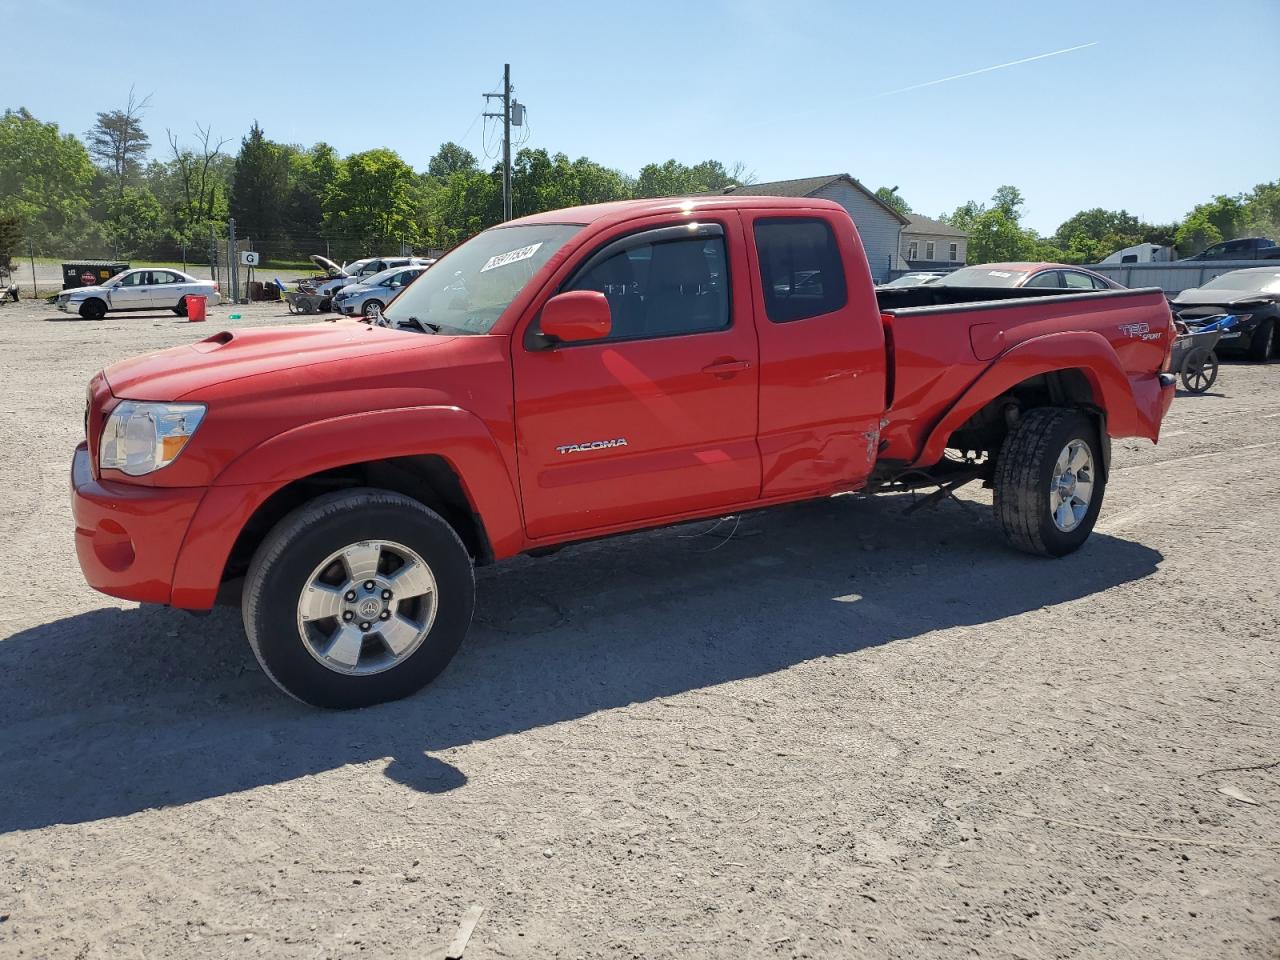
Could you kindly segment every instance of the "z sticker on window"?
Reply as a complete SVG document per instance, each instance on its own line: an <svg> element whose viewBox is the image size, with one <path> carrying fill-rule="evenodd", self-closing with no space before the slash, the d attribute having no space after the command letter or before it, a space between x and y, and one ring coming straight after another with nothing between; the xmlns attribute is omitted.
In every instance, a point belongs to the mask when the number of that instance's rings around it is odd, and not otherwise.
<svg viewBox="0 0 1280 960"><path fill-rule="evenodd" d="M500 255L493 256L482 266L479 272L483 272L531 258L541 246L543 242L537 242Z"/></svg>

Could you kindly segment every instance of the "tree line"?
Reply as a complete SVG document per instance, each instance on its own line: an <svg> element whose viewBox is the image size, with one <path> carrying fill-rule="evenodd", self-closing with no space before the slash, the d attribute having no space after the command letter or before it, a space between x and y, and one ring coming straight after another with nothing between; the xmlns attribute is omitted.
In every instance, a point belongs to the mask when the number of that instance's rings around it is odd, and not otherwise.
<svg viewBox="0 0 1280 960"><path fill-rule="evenodd" d="M223 239L230 218L268 262L293 262L320 251L340 261L371 253L448 248L501 220L501 165L483 166L474 154L455 143L444 143L420 172L390 149L378 148L343 156L326 142L306 147L271 140L256 121L237 147L199 123L189 132L166 130L164 146L156 152L142 121L149 102L131 92L123 108L101 112L83 139L22 109L6 109L0 121L0 259L31 247L37 255L206 261L211 233ZM1094 263L1117 249L1144 241L1177 245L1180 255L1191 255L1220 240L1251 233L1280 234L1280 180L1235 196L1216 196L1192 209L1179 223L1147 224L1123 210L1084 209L1045 237L1022 224L1023 195L1015 186L1002 186L988 202L970 201L938 217L970 233L968 262L1035 259ZM513 211L516 216L572 205L623 199L714 192L752 179L743 166L712 160L690 165L674 160L648 164L633 176L582 157L575 159L543 149L520 149L513 159ZM881 188L876 194L905 213L911 208L895 188Z"/></svg>

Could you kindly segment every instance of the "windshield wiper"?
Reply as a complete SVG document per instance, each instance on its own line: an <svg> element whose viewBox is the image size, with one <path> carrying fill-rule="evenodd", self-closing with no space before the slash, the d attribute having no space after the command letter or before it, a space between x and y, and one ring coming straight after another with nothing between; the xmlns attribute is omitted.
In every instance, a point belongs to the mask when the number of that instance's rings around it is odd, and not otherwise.
<svg viewBox="0 0 1280 960"><path fill-rule="evenodd" d="M403 320L397 320L397 325L402 326L408 324L412 324L416 326L424 333L433 333L437 334L441 332L441 325L422 320L415 316L411 316Z"/></svg>

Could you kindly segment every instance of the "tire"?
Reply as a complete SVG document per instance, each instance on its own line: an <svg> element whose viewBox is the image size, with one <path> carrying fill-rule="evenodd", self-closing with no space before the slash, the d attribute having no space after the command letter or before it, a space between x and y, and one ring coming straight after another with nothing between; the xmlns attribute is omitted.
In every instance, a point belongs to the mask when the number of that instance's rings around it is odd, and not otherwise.
<svg viewBox="0 0 1280 960"><path fill-rule="evenodd" d="M375 309L380 313L385 309L384 305L378 300L370 300L365 302L362 308L362 313L365 318L369 319L373 318Z"/></svg>
<svg viewBox="0 0 1280 960"><path fill-rule="evenodd" d="M80 305L79 312L80 316L89 320L101 320L105 315L107 308L105 302L97 298L90 298Z"/></svg>
<svg viewBox="0 0 1280 960"><path fill-rule="evenodd" d="M172 310L178 316L187 316L188 312L187 301L185 296L183 296Z"/></svg>
<svg viewBox="0 0 1280 960"><path fill-rule="evenodd" d="M1006 539L1016 549L1043 556L1060 557L1077 550L1086 541L1095 524L1102 503L1106 482L1101 443L1094 420L1075 409L1048 407L1028 410L1006 437L999 454L994 477L994 513ZM1052 504L1063 504L1062 492L1068 488L1058 470L1062 456L1077 446L1087 452L1089 469L1072 472L1068 512L1069 525L1056 520ZM1088 475L1089 494L1081 512L1074 505Z"/></svg>
<svg viewBox="0 0 1280 960"><path fill-rule="evenodd" d="M351 709L399 699L419 691L444 670L459 648L472 620L475 592L472 560L454 530L441 516L414 499L381 489L357 488L319 496L283 518L257 549L246 575L241 612L249 643L264 672L282 691L305 703L322 708ZM417 599L382 599L383 613L360 611L345 627L342 620L362 606L401 589L394 576L419 561L426 567L431 590L415 595L407 584L404 593ZM379 632L378 617L397 628L406 602L413 604L404 622L425 623L413 644L399 656ZM326 600L316 606L336 611L330 619L304 618L314 598ZM374 567L347 559L346 552L368 559L376 544L383 544ZM339 637L351 637L344 653L329 655L341 645ZM411 554L398 572L391 565Z"/></svg>
<svg viewBox="0 0 1280 960"><path fill-rule="evenodd" d="M1266 319L1256 327L1250 338L1248 353L1248 358L1255 362L1265 362L1271 358L1274 351L1275 329L1275 319Z"/></svg>

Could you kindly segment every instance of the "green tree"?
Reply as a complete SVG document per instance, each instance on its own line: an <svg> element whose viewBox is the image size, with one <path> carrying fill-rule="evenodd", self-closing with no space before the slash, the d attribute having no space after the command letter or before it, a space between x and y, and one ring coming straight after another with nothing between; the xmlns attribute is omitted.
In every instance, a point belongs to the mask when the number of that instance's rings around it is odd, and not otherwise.
<svg viewBox="0 0 1280 960"><path fill-rule="evenodd" d="M325 193L323 203L325 232L345 251L372 249L393 240L413 242L418 237L415 223L417 179L412 169L394 151L380 148L356 154L348 158Z"/></svg>
<svg viewBox="0 0 1280 960"><path fill-rule="evenodd" d="M0 213L18 217L26 236L39 245L71 245L84 228L94 176L94 168L82 143L73 135L60 133L56 124L39 122L27 109L7 110L0 119Z"/></svg>
<svg viewBox="0 0 1280 960"><path fill-rule="evenodd" d="M898 192L898 186L892 187L880 187L875 192L876 197L899 213L905 215L913 212L909 204Z"/></svg>
<svg viewBox="0 0 1280 960"><path fill-rule="evenodd" d="M126 186L137 179L151 144L141 124L141 117L149 103L150 94L139 101L131 87L125 108L97 113L96 122L86 135L88 151L110 178L116 195L123 195Z"/></svg>
<svg viewBox="0 0 1280 960"><path fill-rule="evenodd" d="M183 243L203 243L207 237L209 224L223 225L228 215L227 201L235 165L222 151L228 139L215 141L210 128L196 123L198 142L195 147L181 146L176 134L166 131L173 156L168 166L174 179L178 198L172 213L172 234Z"/></svg>
<svg viewBox="0 0 1280 960"><path fill-rule="evenodd" d="M1201 252L1208 247L1223 240L1224 236L1222 232L1205 211L1197 208L1183 221L1176 234L1176 245L1180 256L1190 256Z"/></svg>
<svg viewBox="0 0 1280 960"><path fill-rule="evenodd" d="M284 231L289 239L290 253L299 254L315 253L313 247L323 234L323 198L327 188L337 180L344 162L333 147L321 141L305 151L290 151L289 194L284 213Z"/></svg>
<svg viewBox="0 0 1280 960"><path fill-rule="evenodd" d="M708 160L690 167L672 159L660 164L648 164L641 169L635 188L635 195L639 197L657 197L719 192L726 187L742 184L751 178L744 173L742 164L737 164L730 170L718 161Z"/></svg>
<svg viewBox="0 0 1280 960"><path fill-rule="evenodd" d="M478 169L476 157L468 150L453 142L447 142L442 144L434 156L429 160L427 172L430 176L441 179L446 179L455 172L474 170Z"/></svg>
<svg viewBox="0 0 1280 960"><path fill-rule="evenodd" d="M126 187L123 193L111 196L105 201L104 232L105 238L111 246L113 257L133 257L146 253L154 254L163 237L165 225L164 211L152 193L144 187Z"/></svg>
<svg viewBox="0 0 1280 960"><path fill-rule="evenodd" d="M289 197L290 151L266 138L259 124L255 121L248 136L243 138L241 148L235 160L228 214L237 220L237 237L278 240L282 232L285 207Z"/></svg>
<svg viewBox="0 0 1280 960"><path fill-rule="evenodd" d="M19 253L20 242L22 237L22 225L18 216L13 213L0 213L0 270L7 271L11 269L13 256Z"/></svg>

